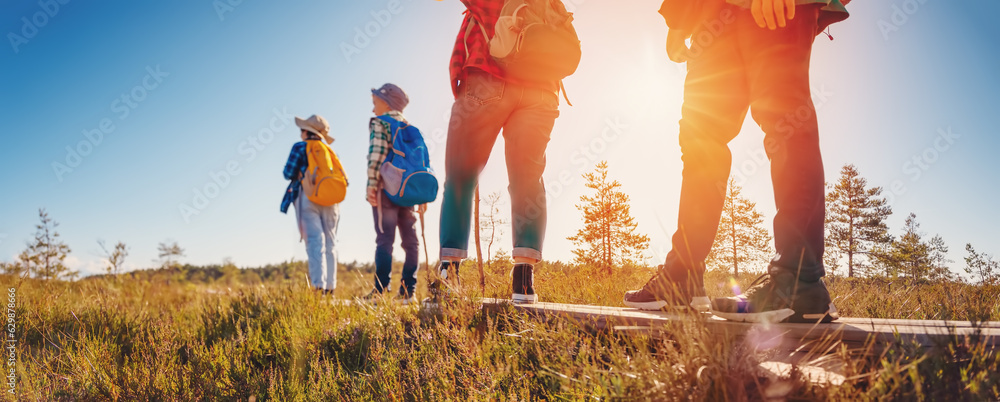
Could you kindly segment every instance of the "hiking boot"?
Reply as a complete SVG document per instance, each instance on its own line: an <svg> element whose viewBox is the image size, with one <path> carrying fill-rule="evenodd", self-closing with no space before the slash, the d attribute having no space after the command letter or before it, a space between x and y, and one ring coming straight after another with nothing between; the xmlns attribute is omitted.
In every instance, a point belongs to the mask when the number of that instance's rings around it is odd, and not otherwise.
<svg viewBox="0 0 1000 402"><path fill-rule="evenodd" d="M670 272L664 265L659 265L655 275L639 290L628 291L624 296L624 305L644 310L664 310L687 309L691 308L697 311L704 312L709 310L710 302L706 295L701 277L687 272L681 273Z"/></svg>
<svg viewBox="0 0 1000 402"><path fill-rule="evenodd" d="M512 272L512 301L515 303L537 303L538 297L533 288L533 265L524 263L514 264Z"/></svg>
<svg viewBox="0 0 1000 402"><path fill-rule="evenodd" d="M712 299L712 311L715 315L733 321L778 323L779 322L804 323L830 322L840 317L825 285L822 281L810 282L800 281L791 274L774 274L766 273L755 280L745 294L732 297L718 298Z"/></svg>

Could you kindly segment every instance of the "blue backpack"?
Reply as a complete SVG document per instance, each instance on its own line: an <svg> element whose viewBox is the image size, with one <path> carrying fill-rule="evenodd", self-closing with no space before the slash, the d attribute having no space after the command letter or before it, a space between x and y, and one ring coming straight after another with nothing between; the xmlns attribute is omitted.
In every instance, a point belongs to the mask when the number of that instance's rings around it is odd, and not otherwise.
<svg viewBox="0 0 1000 402"><path fill-rule="evenodd" d="M438 188L438 181L433 170L430 166L428 150L419 129L407 123L398 121L386 115L377 117L390 125L390 139L391 149L379 170L383 183L383 190L390 200L397 205L407 207L432 202L436 199Z"/></svg>

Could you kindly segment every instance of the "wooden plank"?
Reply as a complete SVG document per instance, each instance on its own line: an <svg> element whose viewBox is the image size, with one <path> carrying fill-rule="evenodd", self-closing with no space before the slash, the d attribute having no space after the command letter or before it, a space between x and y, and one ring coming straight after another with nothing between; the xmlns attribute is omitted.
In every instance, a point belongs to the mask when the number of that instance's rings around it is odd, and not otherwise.
<svg viewBox="0 0 1000 402"><path fill-rule="evenodd" d="M549 303L515 304L503 299L483 299L483 306L487 309L499 309L510 306L519 311L544 317L558 317L570 319L588 327L605 330L616 330L667 335L669 324L694 319L700 319L708 329L715 333L747 337L763 344L803 350L814 350L829 349L833 343L843 342L853 349L861 349L870 346L876 351L898 339L903 342L914 342L926 347L934 347L946 344L951 338L971 336L980 337L988 347L1000 346L1000 322L985 322L974 324L967 321L937 321L859 318L845 317L828 324L806 324L792 323L770 324L733 322L708 314L693 315L656 311L644 311L630 308Z"/></svg>

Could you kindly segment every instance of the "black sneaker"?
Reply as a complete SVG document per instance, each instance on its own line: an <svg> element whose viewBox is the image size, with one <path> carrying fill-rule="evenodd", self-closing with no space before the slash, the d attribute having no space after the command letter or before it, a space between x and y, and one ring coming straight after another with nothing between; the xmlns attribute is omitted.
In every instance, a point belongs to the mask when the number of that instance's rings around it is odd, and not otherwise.
<svg viewBox="0 0 1000 402"><path fill-rule="evenodd" d="M670 272L661 264L657 269L657 273L639 290L628 291L624 296L624 302L626 306L644 310L681 309L687 309L692 308L697 311L708 311L710 307L710 302L705 292L702 278L686 272L682 274Z"/></svg>
<svg viewBox="0 0 1000 402"><path fill-rule="evenodd" d="M514 264L512 275L512 301L515 303L537 303L538 297L533 288L533 265L524 263Z"/></svg>
<svg viewBox="0 0 1000 402"><path fill-rule="evenodd" d="M459 271L460 263L444 261L440 264L438 273L441 280L446 284L450 286L458 286L460 283Z"/></svg>
<svg viewBox="0 0 1000 402"><path fill-rule="evenodd" d="M432 281L428 285L428 292L431 296L424 300L424 304L433 303L437 303L448 297L452 292L458 280L458 269L459 263L455 263L446 261L442 261L438 267L438 278Z"/></svg>
<svg viewBox="0 0 1000 402"><path fill-rule="evenodd" d="M712 299L712 313L720 317L733 321L756 322L826 323L836 320L839 316L826 287L822 281L811 282L799 281L791 274L767 274L757 277L745 294L733 297Z"/></svg>

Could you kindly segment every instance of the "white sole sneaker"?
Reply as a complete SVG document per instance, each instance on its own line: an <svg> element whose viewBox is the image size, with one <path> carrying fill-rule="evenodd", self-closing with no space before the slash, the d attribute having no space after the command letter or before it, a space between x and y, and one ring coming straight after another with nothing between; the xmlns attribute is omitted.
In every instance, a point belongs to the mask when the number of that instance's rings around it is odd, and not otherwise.
<svg viewBox="0 0 1000 402"><path fill-rule="evenodd" d="M538 298L537 294L528 295L520 294L512 294L512 300L514 303L527 304L532 304L537 302Z"/></svg>
<svg viewBox="0 0 1000 402"><path fill-rule="evenodd" d="M636 308L642 310L656 311L661 310L669 304L666 301L658 300L657 301L645 302L634 302L624 301L624 303L627 307ZM699 312L709 312L711 305L710 299L706 296L692 298L692 302L690 303L690 307ZM686 307L680 306L674 306L668 309L671 310L681 310L686 309Z"/></svg>
<svg viewBox="0 0 1000 402"><path fill-rule="evenodd" d="M796 313L793 310L789 308L756 313L739 313L725 312L712 310L712 314L730 321L757 323L779 323L792 316Z"/></svg>

